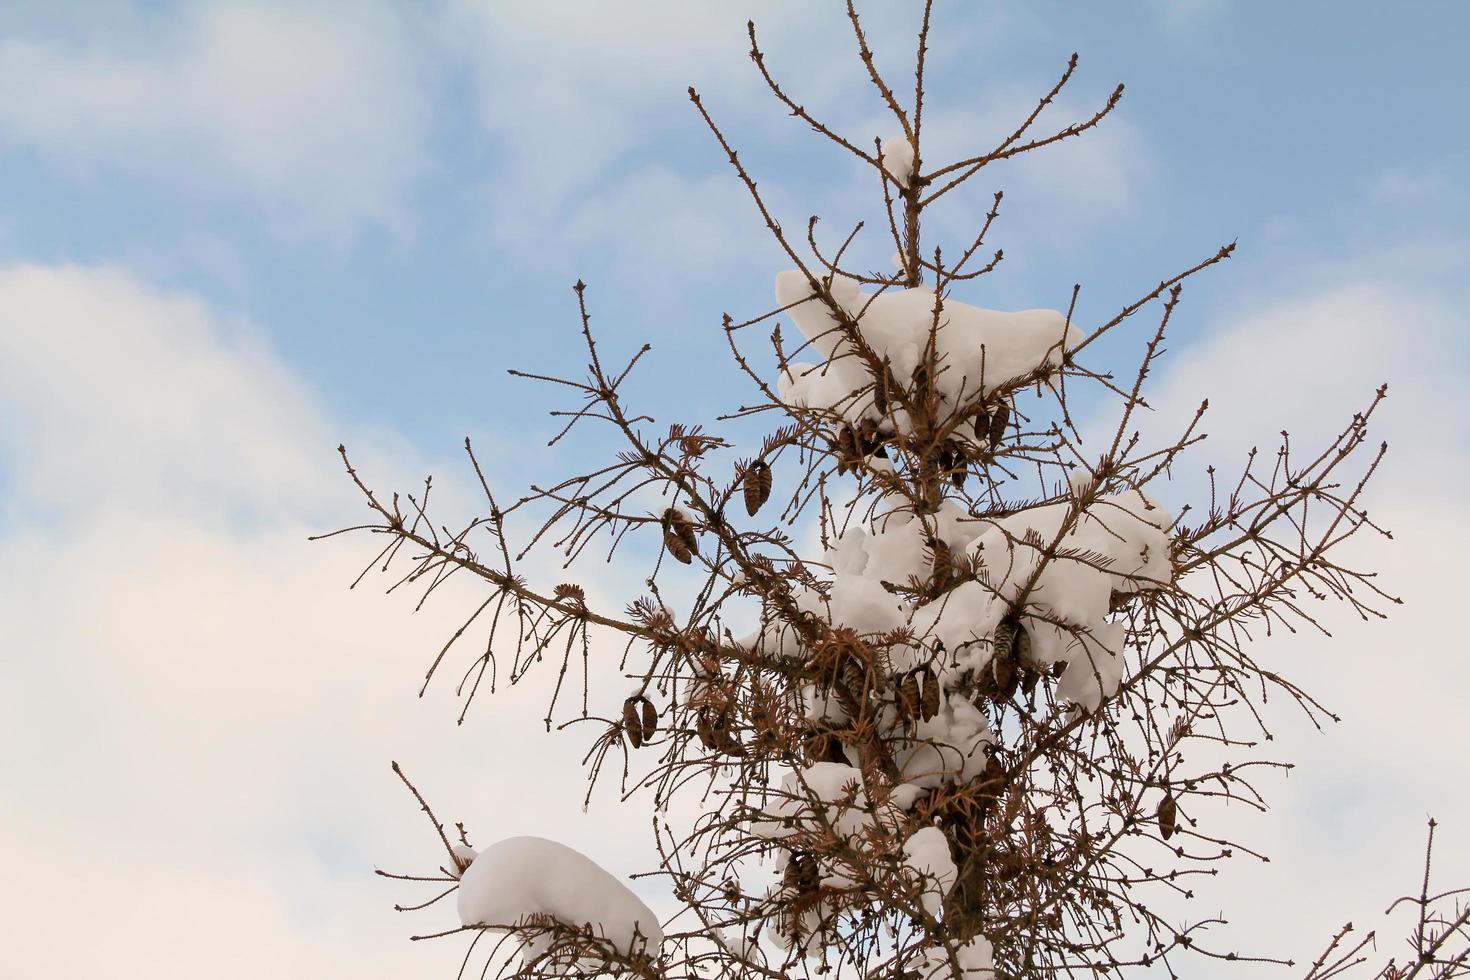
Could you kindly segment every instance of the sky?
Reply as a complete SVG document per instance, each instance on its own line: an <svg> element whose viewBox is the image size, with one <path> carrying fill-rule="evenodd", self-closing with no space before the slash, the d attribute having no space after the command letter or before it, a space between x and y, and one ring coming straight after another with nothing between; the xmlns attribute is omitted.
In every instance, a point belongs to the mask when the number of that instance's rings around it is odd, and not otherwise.
<svg viewBox="0 0 1470 980"><path fill-rule="evenodd" d="M548 450L554 393L507 376L506 368L580 374L572 282L583 278L604 351L653 344L638 407L662 420L709 421L750 397L723 348L719 318L765 313L782 261L685 94L695 84L788 228L820 213L829 241L875 212L876 182L780 110L748 62L744 19L755 17L772 70L810 108L861 143L892 135L835 4L207 0L13 0L0 6L0 713L1 975L20 977L391 977L453 975L461 947L408 942L408 934L451 926L451 909L399 915L390 906L416 897L370 875L374 866L411 871L436 861L428 828L388 769L393 758L482 842L529 831L566 840L621 874L648 867L648 813L600 792L584 815L579 761L589 735L542 730L546 677L476 703L461 727L451 682L416 697L425 667L473 595L454 592L414 613L412 598L348 584L371 555L364 539L305 540L361 516L334 450L344 441L371 480L407 489L431 471L449 507L473 505L462 440L474 437L493 483L509 492L574 468L596 439ZM1319 734L1279 704L1274 749L1298 767L1272 786L1270 812L1229 814L1268 863L1236 861L1195 911L1230 911L1222 941L1308 961L1343 921L1376 928L1390 899L1413 885L1427 815L1441 820L1438 869L1447 885L1470 881L1465 642L1459 630L1466 527L1470 154L1458 45L1470 30L1470 6L1446 3L941 3L936 8L928 119L936 157L995 142L1079 52L1076 78L1042 122L1089 114L1120 80L1128 86L1120 109L1091 135L988 173L933 228L957 245L998 188L1007 196L992 238L1007 260L960 298L993 308L1063 307L1079 282L1078 323L1094 322L1231 240L1237 255L1188 286L1151 400L1164 421L1212 399L1207 461L1228 465L1287 428L1296 442L1321 438L1389 382L1380 435L1392 446L1369 510L1396 535L1360 552L1406 602L1385 624L1327 612L1335 638L1274 637L1260 651L1344 717ZM916 15L906 4L870 4L869 34L882 67L907 78ZM614 603L636 594L642 569L591 566L591 592ZM1145 338L1134 332L1107 352L1125 365ZM877 236L855 246L868 266L887 261ZM560 570L543 560L530 573L552 583Z"/></svg>

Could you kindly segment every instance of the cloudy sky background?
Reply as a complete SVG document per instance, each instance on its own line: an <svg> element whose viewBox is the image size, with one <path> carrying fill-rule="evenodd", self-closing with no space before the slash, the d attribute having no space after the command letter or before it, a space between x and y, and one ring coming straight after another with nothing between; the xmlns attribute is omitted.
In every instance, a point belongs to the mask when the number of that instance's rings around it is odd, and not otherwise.
<svg viewBox="0 0 1470 980"><path fill-rule="evenodd" d="M647 867L647 811L602 794L581 814L581 732L541 737L536 690L480 701L462 728L448 683L414 697L423 669L470 596L454 594L414 615L407 599L348 589L368 541L305 542L359 513L333 452L344 440L376 483L406 487L432 470L451 508L471 502L459 444L474 435L495 484L509 491L571 467L592 442L548 452L550 394L506 378L506 366L577 373L571 281L585 279L606 350L655 344L642 406L660 419L709 420L746 394L722 355L719 315L763 313L780 261L684 95L696 83L789 228L820 212L832 237L874 211L875 181L815 140L765 96L745 55L744 16L756 16L772 67L804 103L861 142L893 133L858 66L840 10L820 5L288 2L110 0L65 4L21 1L0 6L0 739L1 974L18 977L451 976L461 948L407 943L407 934L451 925L452 913L394 914L413 895L370 876L373 865L411 871L437 859L426 826L387 769L395 757L481 842L530 831L567 840L621 873ZM935 155L989 145L1049 85L1074 49L1083 65L1051 120L1091 111L1120 80L1129 87L1119 112L1090 137L988 175L936 228L960 237L996 187L1008 196L994 235L1008 260L964 298L987 306L1065 306L1073 282L1084 284L1077 320L1092 323L1231 239L1238 256L1189 288L1154 392L1163 418L1209 396L1216 409L1205 461L1230 464L1286 427L1298 442L1325 435L1389 381L1380 434L1393 448L1370 509L1397 537L1361 551L1407 601L1389 624L1334 621L1338 640L1287 638L1261 653L1345 717L1321 736L1279 705L1276 751L1300 766L1273 786L1271 813L1238 817L1240 838L1272 856L1271 864L1236 862L1194 911L1231 910L1218 945L1309 958L1344 920L1376 927L1387 900L1413 884L1426 815L1440 817L1443 882L1470 881L1470 798L1465 779L1464 517L1470 161L1456 46L1470 28L1470 8L1445 3L1242 5L1197 1L1081 10L1065 4L939 4L930 104ZM870 39L895 78L907 75L914 17L887 4L870 18ZM621 603L642 577L596 568L595 593ZM860 254L875 266L891 251L874 237Z"/></svg>

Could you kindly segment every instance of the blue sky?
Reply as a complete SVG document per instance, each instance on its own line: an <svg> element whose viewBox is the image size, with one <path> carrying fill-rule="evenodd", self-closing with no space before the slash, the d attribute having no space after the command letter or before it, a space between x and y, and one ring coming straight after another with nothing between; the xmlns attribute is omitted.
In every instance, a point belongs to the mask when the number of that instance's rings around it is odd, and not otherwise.
<svg viewBox="0 0 1470 980"><path fill-rule="evenodd" d="M819 212L830 237L875 214L876 182L831 151L766 97L745 54L744 17L756 17L773 72L810 108L862 142L894 132L855 60L841 10L822 4L269 2L21 2L0 6L0 557L7 583L0 735L36 749L0 764L21 794L0 806L0 841L14 835L36 858L25 888L113 908L137 887L214 896L271 941L237 975L397 975L428 962L383 907L397 897L360 878L363 865L397 858L419 831L385 774L388 753L407 752L447 787L488 771L456 804L471 812L516 782L484 747L521 717L504 704L454 729L452 698L413 702L416 672L453 610L410 619L403 604L343 593L355 551L300 542L353 507L332 453L342 439L403 484L425 469L460 478L455 452L466 433L492 448L491 471L506 488L569 464L544 450L548 397L504 368L579 372L571 282L586 279L598 329L610 348L655 344L643 406L662 419L707 420L746 394L723 354L719 316L764 313L781 260L684 94L695 83L790 228ZM1078 51L1082 66L1047 123L1089 113L1120 80L1128 90L1116 115L1087 137L989 174L936 225L954 243L1000 188L1007 199L993 238L1007 261L962 298L998 308L1065 307L1073 282L1083 283L1078 321L1093 322L1232 239L1238 255L1188 288L1161 387L1181 410L1206 395L1224 400L1216 447L1228 454L1279 430L1323 432L1387 379L1398 473L1386 479L1382 506L1407 526L1385 564L1400 569L1415 617L1392 633L1346 634L1341 657L1417 636L1422 657L1444 643L1452 553L1467 536L1452 490L1465 475L1466 284L1470 264L1470 141L1459 47L1470 31L1470 6L1450 3L1159 3L1117 5L940 3L929 100L934 140L959 151L996 140ZM1321 769L1260 832L1302 858L1297 885L1320 873L1352 885L1309 933L1379 910L1415 848L1421 813L1435 810L1463 869L1470 851L1467 800L1434 776L1461 721L1434 722L1459 686L1427 683L1428 659L1401 671L1403 716L1368 700L1375 688L1341 668L1324 681L1352 716L1333 748L1305 735L1293 755ZM109 942L151 958L148 976L190 975L215 954L219 933L204 915L173 948L146 941L165 899L132 903L136 929L104 930ZM16 975L73 977L100 961L37 924L22 941ZM906 78L914 15L887 3L868 22L880 63ZM1395 774L1398 809L1352 794L1355 762L1417 754L1423 762ZM1331 848L1391 819L1369 872L1346 874ZM72 839L125 852L101 864L76 861ZM6 915L30 924L38 909L5 886ZM570 840L590 833L571 812L553 821ZM1455 650L1434 676L1470 680ZM861 253L878 266L889 252L877 239Z"/></svg>
<svg viewBox="0 0 1470 980"><path fill-rule="evenodd" d="M574 6L533 18L453 12L441 20L420 10L305 5L322 18L351 20L349 53L389 77L346 78L358 65L281 70L288 83L242 104L231 89L307 51L266 49L232 60L214 36L257 5L123 5L6 5L5 160L0 255L11 261L119 263L258 323L285 360L345 415L391 424L425 444L452 442L461 431L518 405L524 388L487 383L487 364L542 361L541 337L570 329L568 283L586 278L604 328L628 342L647 333L671 362L706 352L720 311L756 310L780 255L756 243L754 220L683 93L697 82L767 183L783 189L788 222L805 220L813 190L856 173L760 98L745 58L741 13L671 12L645 3L563 33ZM1470 18L1459 4L1138 5L1118 8L993 4L942 16L957 36L936 58L935 110L990 113L1045 88L1073 49L1083 56L1069 106L1092 107L1120 80L1129 88L1114 125L1055 164L1058 183L992 178L1012 199L995 236L1013 258L985 293L999 304L1058 305L1074 280L1100 313L1143 284L1221 241L1242 240L1236 266L1201 286L1209 304L1303 276L1303 260L1330 262L1458 234L1470 212L1462 179L1470 149L1458 114L1455 46ZM883 130L877 102L845 55L843 26L813 9L799 19L769 17L773 65L834 120ZM403 348L439 380L433 399L393 381ZM133 80L141 90L119 118L108 119L111 93ZM734 394L729 386L699 386L706 412ZM295 118L275 119L272 98L309 103ZM909 56L907 41L878 49L895 65ZM646 209L657 235L625 227ZM203 77L210 88L192 97L174 87ZM622 33L603 42L599 22L616 20ZM890 15L884 37L897 39L905 18ZM668 52L698 33L691 52Z"/></svg>

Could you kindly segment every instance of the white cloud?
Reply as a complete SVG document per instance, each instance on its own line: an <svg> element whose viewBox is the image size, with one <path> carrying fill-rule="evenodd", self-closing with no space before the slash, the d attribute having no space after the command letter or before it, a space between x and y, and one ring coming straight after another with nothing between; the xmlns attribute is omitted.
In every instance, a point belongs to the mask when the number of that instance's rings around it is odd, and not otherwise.
<svg viewBox="0 0 1470 980"><path fill-rule="evenodd" d="M1390 394L1370 428L1371 444L1386 438L1391 449L1368 499L1372 517L1395 532L1393 542L1365 536L1346 546L1354 566L1379 570L1381 585L1406 599L1385 621L1364 622L1336 603L1316 609L1335 638L1285 633L1257 643L1252 651L1262 665L1295 681L1344 719L1317 734L1287 699L1273 699L1269 716L1277 737L1260 754L1298 763L1289 779L1265 777L1272 810L1260 816L1241 807L1200 809L1201 832L1214 833L1228 820L1237 839L1270 855L1270 865L1240 856L1214 881L1199 884L1189 910L1198 918L1223 908L1233 925L1218 930L1210 948L1295 957L1299 964L1316 956L1344 921L1380 931L1379 958L1400 955L1407 922L1385 927L1380 914L1393 898L1415 888L1427 814L1441 819L1436 872L1442 887L1460 887L1470 876L1470 789L1454 775L1463 769L1464 703L1470 672L1460 640L1461 568L1470 543L1461 490L1470 474L1465 425L1470 399L1461 382L1465 354L1462 321L1448 295L1357 276L1365 263L1352 263L1336 285L1252 305L1216 321L1201 339L1168 357L1149 398L1157 410L1146 432L1167 440L1203 397L1210 398L1209 438L1176 473L1198 489L1192 471L1214 461L1227 480L1252 445L1271 458L1284 427L1301 456L1322 444L1387 381ZM1195 964L1199 976L1234 976L1234 970Z"/></svg>
<svg viewBox="0 0 1470 980"><path fill-rule="evenodd" d="M0 527L0 611L6 650L0 687L0 777L7 787L0 813L0 845L9 856L0 903L6 934L0 969L7 976L453 976L463 944L409 945L406 935L453 925L453 907L417 916L394 916L391 903L429 897L371 877L372 864L415 872L436 862L431 830L387 768L399 758L449 817L466 820L479 843L526 832L558 836L622 871L645 866L649 845L644 814L600 793L591 817L580 816L582 732L543 736L540 718L554 670L541 671L524 689L480 704L461 729L450 690L468 656L454 657L424 702L413 697L423 666L467 608L467 595L452 589L411 618L408 601L344 588L373 546L364 539L308 544L307 534L349 523L360 511L326 436L341 430L252 330L186 296L158 291L116 268L26 267L0 269L0 414L7 420L0 460L12 509ZM363 472L402 487L422 465L385 437L356 434Z"/></svg>
<svg viewBox="0 0 1470 980"><path fill-rule="evenodd" d="M660 323L681 323L685 314L672 312L692 282L725 281L752 267L767 271L777 251L732 172L687 176L656 163L606 181L597 195L577 198L552 223L545 220L533 200L494 202L501 233L515 235L517 248L509 251L508 260L529 269L543 269L547 256L567 257L594 255L604 277L592 282L601 309L608 300L633 304L656 338ZM578 274L575 261L565 267L568 278Z"/></svg>
<svg viewBox="0 0 1470 980"><path fill-rule="evenodd" d="M150 16L133 11L105 38L75 22L45 33L16 33L0 42L0 142L35 150L68 168L117 170L263 209L289 231L340 237L368 224L409 231L407 195L426 162L427 92L410 46L411 26L392 6L372 0L307 5L237 0L210 0Z"/></svg>
<svg viewBox="0 0 1470 980"><path fill-rule="evenodd" d="M1201 398L1210 397L1209 437L1201 452L1221 462L1241 460L1252 445L1271 452L1283 427L1303 449L1329 436L1367 404L1378 385L1388 383L1390 396L1377 419L1378 431L1388 434L1393 454L1386 480L1405 493L1421 465L1448 477L1443 468L1464 466L1465 454L1444 449L1465 446L1465 421L1455 408L1466 400L1457 379L1465 361L1457 311L1444 296L1383 281L1361 279L1241 310L1210 325L1200 339L1176 354L1166 354L1163 377L1152 388L1150 421L1155 425L1190 414ZM1414 492L1435 493L1434 487L1419 486ZM1367 271L1357 262L1349 268L1356 274Z"/></svg>
<svg viewBox="0 0 1470 980"><path fill-rule="evenodd" d="M1444 173L1432 171L1404 171L1396 170L1383 173L1374 182L1372 191L1375 198L1390 203L1441 199L1447 195L1455 194L1457 189L1453 181Z"/></svg>
<svg viewBox="0 0 1470 980"><path fill-rule="evenodd" d="M975 215L988 208L990 195L998 189L1005 193L1000 220L989 240L1006 243L1006 251L1014 255L1028 249L1014 247L1018 238L1025 243L1055 240L1060 230L1072 238L1132 210L1155 167L1143 134L1127 120L1126 100L1095 128L1077 136L987 167L941 208L941 228L965 246L976 230ZM1039 80L1030 85L1004 84L980 94L965 108L937 109L926 118L925 169L976 156L998 146L1028 115L1051 83ZM1091 99L1081 94L1088 81L1074 81L1067 94L1045 110L1022 140L1042 138L1090 117L1104 104L1109 88L1101 88Z"/></svg>
<svg viewBox="0 0 1470 980"><path fill-rule="evenodd" d="M845 25L829 15L770 4L738 10L713 5L652 3L569 6L531 2L487 3L482 0L451 0L446 20L474 72L481 121L496 143L508 177L534 176L534 181L514 184L517 194L533 194L548 202L560 199L636 148L649 134L672 125L692 128L701 125L685 91L692 84L721 101L749 103L759 83L746 55L745 20L752 16L774 41L799 27L828 24L815 40Z"/></svg>
<svg viewBox="0 0 1470 980"><path fill-rule="evenodd" d="M321 501L325 476L314 460L335 445L311 396L277 360L259 331L246 322L218 317L191 296L157 293L116 268L13 266L0 271L0 401L12 421L0 435L0 445L27 464L13 473L17 500L68 515L94 508L192 518L301 513L302 502Z"/></svg>
<svg viewBox="0 0 1470 980"><path fill-rule="evenodd" d="M771 2L735 7L647 2L569 7L543 3L452 0L445 22L475 80L482 128L495 147L495 172L483 190L491 235L537 264L548 254L565 260L567 247L637 253L652 267L719 275L725 256L757 254L778 260L775 245L759 246L764 233L744 190L686 95L691 83L700 91L710 112L742 155L768 200L782 205L783 191L797 179L815 185L814 197L777 210L789 228L802 228L808 215L829 205L876 207L882 203L876 182L864 173L860 195L853 195L848 162L775 101L748 56L747 18L755 20L770 69L791 96L863 144L872 136L865 124L880 101L859 62L850 26L841 10ZM880 62L894 78L909 79L918 11L870 5L864 18ZM930 65L958 57L967 41L981 33L974 23L946 22ZM726 222L707 220L711 212L739 223ZM650 147L678 156L654 157Z"/></svg>

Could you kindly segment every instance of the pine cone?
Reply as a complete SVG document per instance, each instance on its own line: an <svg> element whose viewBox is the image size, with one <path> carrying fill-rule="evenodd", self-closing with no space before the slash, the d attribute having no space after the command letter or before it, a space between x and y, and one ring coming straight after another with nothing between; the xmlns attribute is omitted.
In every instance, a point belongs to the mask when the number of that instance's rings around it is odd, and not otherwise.
<svg viewBox="0 0 1470 980"><path fill-rule="evenodd" d="M972 428L975 436L978 441L988 444L990 428L991 416L983 410L978 410L974 416L972 422Z"/></svg>
<svg viewBox="0 0 1470 980"><path fill-rule="evenodd" d="M809 854L798 851L793 852L787 866L784 880L787 885L794 888L798 893L807 893L816 891L820 883L815 859Z"/></svg>
<svg viewBox="0 0 1470 980"><path fill-rule="evenodd" d="M644 740L644 735L637 703L639 699L635 697L631 697L625 700L623 707L623 728L630 742L635 749L641 748Z"/></svg>
<svg viewBox="0 0 1470 980"><path fill-rule="evenodd" d="M693 525L683 513L676 508L670 508L664 513L665 541L671 553L682 563L689 564L693 556L699 553L698 544ZM671 539L678 542L681 547L677 548L671 543Z"/></svg>
<svg viewBox="0 0 1470 980"><path fill-rule="evenodd" d="M839 429L833 441L833 451L836 457L836 470L839 475L846 473L850 469L855 468L858 455L857 451L856 434L850 426L844 424Z"/></svg>
<svg viewBox="0 0 1470 980"><path fill-rule="evenodd" d="M915 718L921 710L922 695L918 676L914 673L910 673L904 678L899 687L899 693L898 701L901 712L907 718Z"/></svg>
<svg viewBox="0 0 1470 980"><path fill-rule="evenodd" d="M1006 659L1010 657L1016 633L1015 625L1009 620L1004 620L996 626L992 638L993 651L992 660Z"/></svg>
<svg viewBox="0 0 1470 980"><path fill-rule="evenodd" d="M1009 423L1010 409L1008 403L1002 402L989 420L987 435L990 448L992 452L996 451L1003 440Z"/></svg>
<svg viewBox="0 0 1470 980"><path fill-rule="evenodd" d="M1029 633L1024 626L1017 625L1014 632L1012 646L1014 657L1022 666L1030 667L1035 666L1032 656L1032 645Z"/></svg>
<svg viewBox="0 0 1470 980"><path fill-rule="evenodd" d="M930 586L936 591L941 591L947 587L954 575L954 559L950 548L942 539L934 538L928 542L933 555L933 560Z"/></svg>
<svg viewBox="0 0 1470 980"><path fill-rule="evenodd" d="M992 670L998 695L997 700L1008 700L1013 697L1019 687L1019 678L1015 663L1009 656L1003 657L997 656L992 659Z"/></svg>
<svg viewBox="0 0 1470 980"><path fill-rule="evenodd" d="M1158 805L1156 813L1161 835L1166 842L1174 834L1177 828L1177 805L1171 793L1166 790L1163 797Z"/></svg>
<svg viewBox="0 0 1470 980"><path fill-rule="evenodd" d="M669 553L679 562L687 565L692 563L692 554L682 539L670 530L666 529L664 533L664 544Z"/></svg>
<svg viewBox="0 0 1470 980"><path fill-rule="evenodd" d="M754 516L763 504L769 499L772 489L772 473L768 464L761 460L754 460L746 470L743 479L743 493L745 506L749 516Z"/></svg>
<svg viewBox="0 0 1470 980"><path fill-rule="evenodd" d="M940 704L940 687L937 677L927 668L921 668L922 693L921 700L922 719L927 722L932 719L938 713Z"/></svg>

